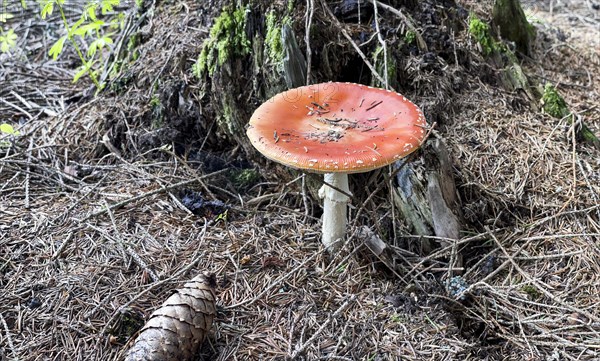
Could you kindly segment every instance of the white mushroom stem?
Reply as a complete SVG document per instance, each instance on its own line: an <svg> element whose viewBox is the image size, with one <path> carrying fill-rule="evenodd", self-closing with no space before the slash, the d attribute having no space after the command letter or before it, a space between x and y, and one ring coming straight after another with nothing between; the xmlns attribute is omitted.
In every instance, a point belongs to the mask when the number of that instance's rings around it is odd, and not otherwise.
<svg viewBox="0 0 600 361"><path fill-rule="evenodd" d="M346 194L350 194L348 182L348 175L345 173L328 173L324 175L325 186L324 184L319 191L319 196L324 199L324 205L322 237L322 242L328 251L336 251L341 245L345 234L347 223L347 205L350 199ZM326 185L329 184L345 192L344 194Z"/></svg>

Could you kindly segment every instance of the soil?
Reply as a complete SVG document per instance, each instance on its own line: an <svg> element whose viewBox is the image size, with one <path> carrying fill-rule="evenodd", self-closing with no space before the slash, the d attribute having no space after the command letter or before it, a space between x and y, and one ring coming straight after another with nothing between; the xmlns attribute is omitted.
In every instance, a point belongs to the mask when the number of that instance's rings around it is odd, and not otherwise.
<svg viewBox="0 0 600 361"><path fill-rule="evenodd" d="M384 171L354 175L349 235L341 252L329 256L320 245L320 201L302 185L316 178L269 163L241 145L219 125L220 108L212 84L216 77L196 77L192 70L213 23L227 1L144 3L140 10L128 1L120 5L129 19L118 35L125 45L134 33L138 44L120 58L122 66L98 95L87 78L71 83L78 59L69 47L56 63L47 57L49 46L62 35L59 16L39 20L34 2L24 11L14 4L6 10L17 16L4 23L19 35L18 48L0 56L0 123L11 123L20 133L16 136L0 135L0 360L121 360L148 316L175 290L204 270L217 275L217 318L197 360L401 360L600 360L600 241L600 150L577 137L581 123L600 135L600 3L594 0L522 1L537 34L531 57L519 56L518 61L534 89L552 83L565 99L574 117L555 118L543 112L542 104L523 89L507 90L501 79L502 63L488 58L467 30L472 13L490 24L492 1L389 1L390 5L408 15L427 45L427 51L406 39L407 23L393 13L379 9L378 18L396 72L388 83L422 108L430 124L437 123L432 136L443 139L449 147L465 225L463 237L426 255L420 239L397 214ZM312 78L316 81L350 81L376 85L376 78L319 3L315 1ZM333 12L367 55L377 48L372 6L359 1L328 1ZM253 73L251 57L239 58L231 69L240 71L234 99L244 117L265 99L268 76ZM387 243L395 263L392 269L370 251L356 231L366 225ZM292 21L301 50L305 51L304 33L305 3L298 0ZM261 3L248 11L259 29L267 6ZM464 262L459 276L448 265L459 252ZM287 1L274 1L272 7L287 8ZM83 10L69 9L74 19ZM323 53L325 43L334 51Z"/></svg>

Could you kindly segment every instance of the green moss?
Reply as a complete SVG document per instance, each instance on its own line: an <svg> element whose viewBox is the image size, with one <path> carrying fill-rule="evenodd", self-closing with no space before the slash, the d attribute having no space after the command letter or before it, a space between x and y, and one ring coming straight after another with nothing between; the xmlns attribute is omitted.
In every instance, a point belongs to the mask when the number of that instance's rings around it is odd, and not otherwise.
<svg viewBox="0 0 600 361"><path fill-rule="evenodd" d="M403 323L406 321L404 316L401 315L397 313L395 313L390 317L390 321L394 323Z"/></svg>
<svg viewBox="0 0 600 361"><path fill-rule="evenodd" d="M120 73L122 69L123 65L123 61L119 60L120 61L115 61L112 69L109 75L109 79L115 79Z"/></svg>
<svg viewBox="0 0 600 361"><path fill-rule="evenodd" d="M488 24L482 21L473 14L471 14L469 20L469 32L478 42L480 44L485 55L489 55L490 53L496 49L496 44L490 33L490 28Z"/></svg>
<svg viewBox="0 0 600 361"><path fill-rule="evenodd" d="M110 82L110 90L118 94L121 94L127 90L128 85L132 82L133 78L133 76L132 72L128 71L125 68L120 74L120 76L117 76L114 80Z"/></svg>
<svg viewBox="0 0 600 361"><path fill-rule="evenodd" d="M508 66L504 68L501 79L505 87L510 90L522 89L529 93L530 86L527 78L519 64L515 62L511 62Z"/></svg>
<svg viewBox="0 0 600 361"><path fill-rule="evenodd" d="M537 288L531 285L526 285L522 287L521 290L528 295L531 300L535 300L539 299L541 295Z"/></svg>
<svg viewBox="0 0 600 361"><path fill-rule="evenodd" d="M570 111L564 99L558 92L555 87L548 83L547 83L544 88L542 99L543 108L545 112L553 117L558 118L562 118L568 115Z"/></svg>
<svg viewBox="0 0 600 361"><path fill-rule="evenodd" d="M132 52L139 46L140 42L140 33L137 32L135 33L129 37L127 44L127 49L130 53Z"/></svg>
<svg viewBox="0 0 600 361"><path fill-rule="evenodd" d="M193 69L194 74L198 76L206 71L212 76L217 66L221 66L229 59L233 56L243 56L249 54L251 49L251 43L246 34L246 12L250 10L247 6L234 9L227 6L215 20L210 32L209 37L205 42L202 50Z"/></svg>
<svg viewBox="0 0 600 361"><path fill-rule="evenodd" d="M163 107L160 100L158 96L154 95L150 100L149 104L152 108L151 129L155 130L160 128L164 125L163 118Z"/></svg>
<svg viewBox="0 0 600 361"><path fill-rule="evenodd" d="M127 43L127 51L129 55L131 60L136 61L139 57L140 54L139 50L139 46L141 42L141 36L139 32L136 32L129 37Z"/></svg>
<svg viewBox="0 0 600 361"><path fill-rule="evenodd" d="M529 24L538 24L542 25L546 22L543 19L537 16L536 17L537 12L532 10L526 9L528 10L524 10L525 17Z"/></svg>
<svg viewBox="0 0 600 361"><path fill-rule="evenodd" d="M153 96L150 100L150 102L149 103L152 108L156 108L156 107L160 106L160 100L157 96Z"/></svg>
<svg viewBox="0 0 600 361"><path fill-rule="evenodd" d="M203 47L199 56L195 64L192 65L192 71L194 75L198 78L202 77L202 73L208 69L210 74L214 73L214 68L210 69L208 67L208 51L206 46L203 46ZM216 63L215 66L216 68Z"/></svg>
<svg viewBox="0 0 600 361"><path fill-rule="evenodd" d="M278 63L282 61L284 57L284 52L283 45L281 39L281 30L282 24L289 23L290 21L288 17L285 17L281 23L277 22L277 17L274 11L270 11L266 17L266 29L265 42L267 59L274 63Z"/></svg>
<svg viewBox="0 0 600 361"><path fill-rule="evenodd" d="M559 93L556 88L549 83L544 86L543 94L541 99L544 112L556 118L563 118L569 116L568 120L569 124L573 123L574 115L568 116L571 112L565 100ZM597 149L600 149L600 138L585 124L581 124L577 132L578 138L593 146Z"/></svg>
<svg viewBox="0 0 600 361"><path fill-rule="evenodd" d="M221 103L222 107L222 111L220 116L218 117L217 121L221 129L225 129L231 134L235 134L237 129L236 128L234 119L235 113L231 106L236 104L234 99L229 95L223 95Z"/></svg>
<svg viewBox="0 0 600 361"><path fill-rule="evenodd" d="M243 170L233 172L232 179L234 185L239 188L243 188L244 189L253 186L260 178L260 174L256 171L252 169L241 169Z"/></svg>
<svg viewBox="0 0 600 361"><path fill-rule="evenodd" d="M288 13L292 13L294 9L294 0L288 0L287 5L287 9Z"/></svg>
<svg viewBox="0 0 600 361"><path fill-rule="evenodd" d="M414 43L416 39L416 34L414 31L410 30L409 30L405 33L404 37L404 41L405 43L410 45Z"/></svg>
<svg viewBox="0 0 600 361"><path fill-rule="evenodd" d="M141 329L144 324L144 318L143 314L139 311L134 309L129 308L120 312L113 325L108 330L109 334L116 337L118 342L124 343L133 335L139 330Z"/></svg>

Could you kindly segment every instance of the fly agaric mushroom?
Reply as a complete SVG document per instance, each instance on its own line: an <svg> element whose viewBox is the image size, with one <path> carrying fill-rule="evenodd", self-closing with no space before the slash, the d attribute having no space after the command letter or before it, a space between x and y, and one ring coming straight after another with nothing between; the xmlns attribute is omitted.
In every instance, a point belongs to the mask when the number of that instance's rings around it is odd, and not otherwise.
<svg viewBox="0 0 600 361"><path fill-rule="evenodd" d="M300 170L316 173L324 173L325 184L318 193L324 200L322 242L329 251L333 251L344 237L347 221L347 205L349 198L348 174L370 171L387 165L415 151L422 143L426 135L426 122L421 110L402 95L391 91L352 83L322 83L289 90L274 96L257 108L250 120L247 135L254 147L269 159ZM341 192L327 185L338 188Z"/></svg>

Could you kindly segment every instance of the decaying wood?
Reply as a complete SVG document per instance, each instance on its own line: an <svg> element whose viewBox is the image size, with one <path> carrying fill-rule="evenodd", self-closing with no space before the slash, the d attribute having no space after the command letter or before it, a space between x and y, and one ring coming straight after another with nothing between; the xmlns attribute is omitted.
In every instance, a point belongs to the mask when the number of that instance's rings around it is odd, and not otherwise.
<svg viewBox="0 0 600 361"><path fill-rule="evenodd" d="M166 300L160 308L153 312L145 326L143 327L133 345L126 356L125 361L175 361L192 360L206 337L211 327L216 313L215 300L215 283L214 276L206 274L201 274L185 284Z"/></svg>
<svg viewBox="0 0 600 361"><path fill-rule="evenodd" d="M396 176L396 187L393 193L395 205L399 208L401 214L406 223L413 227L413 232L419 235L433 235L434 233L431 219L432 219L431 211L428 205L427 197L426 184L421 171L422 167L417 168L415 164L404 164L407 160L402 160L394 164L395 169L401 167ZM431 251L431 245L425 242L422 246L426 254Z"/></svg>
<svg viewBox="0 0 600 361"><path fill-rule="evenodd" d="M374 232L370 228L366 226L361 226L357 232L357 238L362 240L369 250L383 263L391 270L395 270L394 262L391 251L386 243Z"/></svg>
<svg viewBox="0 0 600 361"><path fill-rule="evenodd" d="M289 25L285 24L282 28L281 38L285 56L283 60L284 71L283 73L287 87L292 88L299 87L305 84L307 69L307 63L302 52L297 44L293 30Z"/></svg>
<svg viewBox="0 0 600 361"><path fill-rule="evenodd" d="M426 150L427 154L426 164L426 168L428 185L428 199L431 210L433 227L436 236L454 239L459 239L460 225L459 218L461 217L460 206L453 175L452 164L446 147L440 139L433 139Z"/></svg>
<svg viewBox="0 0 600 361"><path fill-rule="evenodd" d="M439 241L443 246L460 237L462 215L460 209L460 201L457 195L456 187L453 176L452 164L445 145L441 139L433 138L423 146L423 154L420 160L414 161L404 165L399 171L396 177L396 187L394 193L394 201L406 222L411 226L416 234L446 238L449 241ZM429 239L423 239L422 249L426 253L430 253L434 246ZM461 267L461 260L459 255L455 266ZM399 167L403 164L399 162L395 166Z"/></svg>

